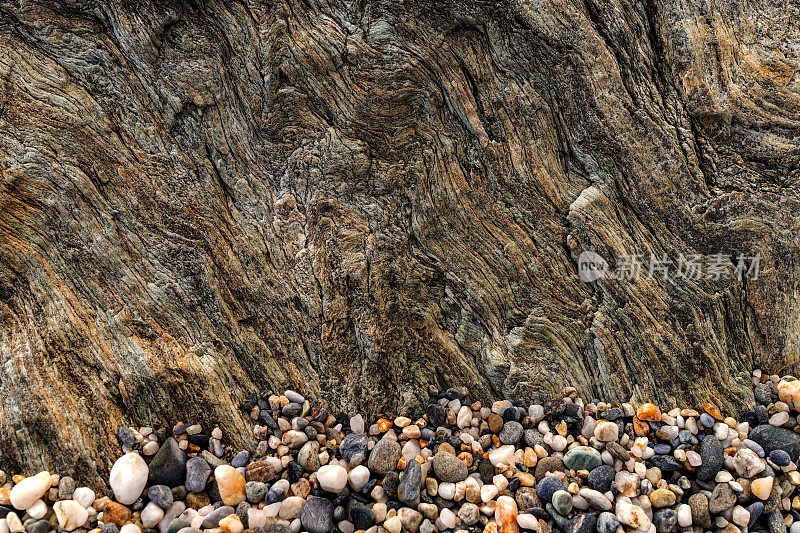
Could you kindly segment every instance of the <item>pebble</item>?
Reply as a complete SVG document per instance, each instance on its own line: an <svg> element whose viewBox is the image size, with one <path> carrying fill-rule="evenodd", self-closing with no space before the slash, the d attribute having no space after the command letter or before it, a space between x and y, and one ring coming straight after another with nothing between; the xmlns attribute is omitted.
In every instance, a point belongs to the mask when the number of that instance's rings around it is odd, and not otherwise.
<svg viewBox="0 0 800 533"><path fill-rule="evenodd" d="M246 482L245 477L238 471L229 465L220 465L214 471L214 475L222 502L227 506L234 506L246 500L245 486Z"/></svg>
<svg viewBox="0 0 800 533"><path fill-rule="evenodd" d="M602 458L600 452L596 449L585 446L579 446L569 450L563 458L563 462L566 467L575 470L583 470L592 471L603 464Z"/></svg>
<svg viewBox="0 0 800 533"><path fill-rule="evenodd" d="M651 525L651 520L642 508L619 499L616 504L615 514L620 523L631 527L636 530L647 531Z"/></svg>
<svg viewBox="0 0 800 533"><path fill-rule="evenodd" d="M551 498L551 502L556 511L563 516L567 516L572 511L573 505L573 498L571 494L565 490L561 489L554 492Z"/></svg>
<svg viewBox="0 0 800 533"><path fill-rule="evenodd" d="M161 446L150 462L149 473L151 484L164 485L171 487L175 487L183 484L185 480L187 456L185 452L181 450L175 438L169 437Z"/></svg>
<svg viewBox="0 0 800 533"><path fill-rule="evenodd" d="M550 503L555 492L561 490L565 490L564 484L558 479L554 477L545 477L540 481L538 483L536 489L539 496L543 501Z"/></svg>
<svg viewBox="0 0 800 533"><path fill-rule="evenodd" d="M77 502L85 508L88 508L95 500L96 496L95 492L91 489L87 487L78 487L73 491L71 499Z"/></svg>
<svg viewBox="0 0 800 533"><path fill-rule="evenodd" d="M204 491L209 477L211 473L211 468L204 458L197 456L189 459L186 464L185 487L188 492L197 493Z"/></svg>
<svg viewBox="0 0 800 533"><path fill-rule="evenodd" d="M435 454L432 464L434 472L439 479L446 482L456 482L463 481L468 475L468 469L465 463L452 454L447 452L439 452Z"/></svg>
<svg viewBox="0 0 800 533"><path fill-rule="evenodd" d="M125 505L133 504L139 497L147 484L149 470L148 466L139 454L131 452L124 455L117 460L112 467L109 478L109 484L117 501Z"/></svg>
<svg viewBox="0 0 800 533"><path fill-rule="evenodd" d="M51 477L48 472L43 471L33 476L28 477L17 483L11 490L8 496L9 502L15 509L26 510L38 500L44 496L51 486Z"/></svg>
<svg viewBox="0 0 800 533"><path fill-rule="evenodd" d="M723 466L723 458L724 454L723 449L718 439L712 434L703 438L699 451L702 462L696 472L697 479L701 481L712 481Z"/></svg>
<svg viewBox="0 0 800 533"><path fill-rule="evenodd" d="M333 493L339 493L344 489L348 481L348 474L346 469L338 465L324 465L317 472L317 480L323 490Z"/></svg>
<svg viewBox="0 0 800 533"><path fill-rule="evenodd" d="M620 526L620 523L618 519L613 513L609 512L604 512L599 514L596 526L598 533L613 533L617 531Z"/></svg>
<svg viewBox="0 0 800 533"><path fill-rule="evenodd" d="M518 443L522 439L523 433L523 427L519 422L513 421L507 421L498 435L499 439L503 444L510 445Z"/></svg>
<svg viewBox="0 0 800 533"><path fill-rule="evenodd" d="M597 422L594 432L594 437L601 442L605 442L616 441L619 437L619 427L615 422L603 421L602 420Z"/></svg>
<svg viewBox="0 0 800 533"><path fill-rule="evenodd" d="M400 458L401 450L400 445L394 440L384 437L378 442L369 454L368 463L368 467L370 471L380 474L387 474L394 471Z"/></svg>
<svg viewBox="0 0 800 533"><path fill-rule="evenodd" d="M398 486L398 499L403 502L416 507L419 502L420 493L422 481L422 470L420 464L415 460L408 461L408 463Z"/></svg>
<svg viewBox="0 0 800 533"><path fill-rule="evenodd" d="M66 531L72 531L84 525L88 519L89 514L86 508L79 503L73 500L62 500L57 502L53 506L53 510L58 522L59 527Z"/></svg>
<svg viewBox="0 0 800 533"><path fill-rule="evenodd" d="M709 502L707 497L701 493L697 493L690 496L688 500L688 503L690 507L693 523L704 528L711 528L711 518L709 508Z"/></svg>
<svg viewBox="0 0 800 533"><path fill-rule="evenodd" d="M788 429L767 425L759 425L750 432L749 438L760 445L767 454L777 449L783 450L790 456L791 460L796 462L800 453L800 434L794 432Z"/></svg>
<svg viewBox="0 0 800 533"><path fill-rule="evenodd" d="M774 478L770 476L753 480L750 486L750 488L753 494L754 495L762 500L766 500L770 495L772 491L773 483Z"/></svg>

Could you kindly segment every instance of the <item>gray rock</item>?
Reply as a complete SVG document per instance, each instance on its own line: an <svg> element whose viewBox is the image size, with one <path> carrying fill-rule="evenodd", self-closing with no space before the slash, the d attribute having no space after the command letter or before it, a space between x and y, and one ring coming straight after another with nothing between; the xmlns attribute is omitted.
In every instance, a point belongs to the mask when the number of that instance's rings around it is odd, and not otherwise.
<svg viewBox="0 0 800 533"><path fill-rule="evenodd" d="M523 427L519 422L513 421L506 421L498 436L500 440L503 444L517 444L523 436Z"/></svg>
<svg viewBox="0 0 800 533"><path fill-rule="evenodd" d="M151 502L155 503L157 506L166 511L172 506L174 499L171 489L165 485L153 485L147 489L147 496Z"/></svg>
<svg viewBox="0 0 800 533"><path fill-rule="evenodd" d="M208 529L218 527L219 521L228 516L236 513L233 507L224 505L212 511L207 515L205 517L202 523L202 529Z"/></svg>
<svg viewBox="0 0 800 533"><path fill-rule="evenodd" d="M708 502L708 508L710 513L717 514L732 508L736 503L736 496L728 483L719 483L713 490Z"/></svg>
<svg viewBox="0 0 800 533"><path fill-rule="evenodd" d="M752 429L750 433L749 438L760 445L764 450L768 454L776 449L780 449L788 453L792 460L796 462L800 454L800 434L788 429L769 425L761 425Z"/></svg>
<svg viewBox="0 0 800 533"><path fill-rule="evenodd" d="M399 500L413 507L417 506L419 502L422 479L422 470L420 464L415 460L409 460L402 477L398 486L398 496Z"/></svg>
<svg viewBox="0 0 800 533"><path fill-rule="evenodd" d="M68 476L64 476L59 480L58 489L58 498L61 500L65 500L72 499L73 494L76 487L76 483L74 479Z"/></svg>
<svg viewBox="0 0 800 533"><path fill-rule="evenodd" d="M394 471L401 454L401 448L398 442L387 438L382 438L375 446L369 455L368 462L368 469L374 473L385 474Z"/></svg>
<svg viewBox="0 0 800 533"><path fill-rule="evenodd" d="M302 467L304 471L310 473L315 472L321 467L319 456L319 442L315 440L309 441L304 444L298 453L297 458L297 463Z"/></svg>
<svg viewBox="0 0 800 533"><path fill-rule="evenodd" d="M366 459L368 454L368 437L363 434L349 433L342 441L339 447L340 453L343 459L352 467L362 464ZM372 453L374 456L375 448Z"/></svg>
<svg viewBox="0 0 800 533"><path fill-rule="evenodd" d="M615 533L621 524L613 512L602 512L598 517L596 526L597 530L597 533Z"/></svg>
<svg viewBox="0 0 800 533"><path fill-rule="evenodd" d="M333 503L328 499L315 496L310 496L306 501L301 510L300 519L303 528L310 533L330 533L334 526L333 515L334 510Z"/></svg>
<svg viewBox="0 0 800 533"><path fill-rule="evenodd" d="M366 530L373 526L375 522L375 517L374 512L365 505L357 501L351 501L349 508L350 518L356 530Z"/></svg>
<svg viewBox="0 0 800 533"><path fill-rule="evenodd" d="M245 484L245 488L247 500L252 503L257 503L265 500L268 489L266 484L262 482L254 481L250 481Z"/></svg>
<svg viewBox="0 0 800 533"><path fill-rule="evenodd" d="M449 452L440 451L435 454L432 462L434 471L440 481L451 482L456 482L463 481L468 475L468 469L465 463Z"/></svg>
<svg viewBox="0 0 800 533"><path fill-rule="evenodd" d="M251 453L246 450L242 450L231 459L230 464L232 467L237 468L243 467L247 465L250 459Z"/></svg>
<svg viewBox="0 0 800 533"><path fill-rule="evenodd" d="M598 515L591 513L582 513L571 518L567 521L564 529L565 533L594 533L598 520Z"/></svg>
<svg viewBox="0 0 800 533"><path fill-rule="evenodd" d="M671 533L677 529L677 513L672 509L667 508L663 509L660 509L654 513L652 522L655 526L658 533Z"/></svg>
<svg viewBox="0 0 800 533"><path fill-rule="evenodd" d="M767 515L766 522L767 528L770 533L786 533L787 530L782 512L780 510L776 510Z"/></svg>
<svg viewBox="0 0 800 533"><path fill-rule="evenodd" d="M186 467L187 457L185 452L179 448L177 441L170 436L161 446L158 451L154 456L149 466L149 479L151 484L156 485L166 485L169 487L173 487L184 484L186 473Z"/></svg>
<svg viewBox="0 0 800 533"><path fill-rule="evenodd" d="M207 462L203 457L197 456L188 460L186 464L185 487L188 492L197 493L204 491L211 472L211 468Z"/></svg>
<svg viewBox="0 0 800 533"><path fill-rule="evenodd" d="M702 459L702 464L696 469L696 476L698 480L707 482L713 481L716 475L723 466L724 452L720 442L713 434L705 436L701 443L699 452Z"/></svg>
<svg viewBox="0 0 800 533"><path fill-rule="evenodd" d="M693 523L704 528L711 528L711 517L709 509L709 502L707 497L701 493L695 493L689 497L688 502L692 512Z"/></svg>
<svg viewBox="0 0 800 533"><path fill-rule="evenodd" d="M614 467L609 465L602 465L591 470L587 479L587 486L590 488L598 491L604 493L610 490L616 474Z"/></svg>

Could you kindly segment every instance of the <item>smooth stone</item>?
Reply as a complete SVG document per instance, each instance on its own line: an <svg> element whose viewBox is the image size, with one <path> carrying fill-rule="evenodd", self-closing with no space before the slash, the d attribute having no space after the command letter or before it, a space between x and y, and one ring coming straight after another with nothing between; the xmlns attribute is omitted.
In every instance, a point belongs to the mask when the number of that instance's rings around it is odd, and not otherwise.
<svg viewBox="0 0 800 533"><path fill-rule="evenodd" d="M766 468L766 464L764 460L758 456L756 452L748 448L743 448L738 450L734 457L734 466L738 475L747 478L751 478L762 471ZM780 453L786 453L779 450L774 450Z"/></svg>
<svg viewBox="0 0 800 533"><path fill-rule="evenodd" d="M490 463L495 466L502 464L509 465L513 464L514 460L515 447L512 445L505 445L494 449L489 452L489 456L488 458Z"/></svg>
<svg viewBox="0 0 800 533"><path fill-rule="evenodd" d="M140 528L135 524L126 524L119 529L119 533L142 533Z"/></svg>
<svg viewBox="0 0 800 533"><path fill-rule="evenodd" d="M328 499L315 496L310 496L303 505L300 515L300 520L304 529L310 533L329 533L333 530L334 524L334 507L332 502Z"/></svg>
<svg viewBox="0 0 800 533"><path fill-rule="evenodd" d="M32 518L37 520L43 518L47 514L48 508L47 504L43 500L39 499L32 505L26 511L28 515Z"/></svg>
<svg viewBox="0 0 800 533"><path fill-rule="evenodd" d="M556 511L563 516L567 516L572 511L573 505L573 499L571 494L565 490L558 490L552 494L551 502Z"/></svg>
<svg viewBox="0 0 800 533"><path fill-rule="evenodd" d="M517 519L517 523L520 528L534 531L538 531L540 526L537 517L531 514L524 513L522 514L518 514Z"/></svg>
<svg viewBox="0 0 800 533"><path fill-rule="evenodd" d="M80 503L83 507L87 508L92 505L96 498L96 493L91 489L87 487L77 487L72 493L72 498L63 498L66 499L71 499Z"/></svg>
<svg viewBox="0 0 800 533"><path fill-rule="evenodd" d="M50 530L50 523L46 520L40 519L32 523L27 526L26 531L28 533L48 533Z"/></svg>
<svg viewBox="0 0 800 533"><path fill-rule="evenodd" d="M53 510L57 519L60 528L66 531L72 531L84 525L88 519L89 515L88 510L79 503L73 500L62 500L57 502L53 506Z"/></svg>
<svg viewBox="0 0 800 533"><path fill-rule="evenodd" d="M758 498L762 500L767 500L771 494L774 481L774 477L765 477L753 480L750 486L752 493Z"/></svg>
<svg viewBox="0 0 800 533"><path fill-rule="evenodd" d="M791 460L796 462L800 453L800 434L788 429L767 425L759 425L750 431L749 438L760 445L764 450L768 454L777 449L782 450L789 454Z"/></svg>
<svg viewBox="0 0 800 533"><path fill-rule="evenodd" d="M354 491L359 492L369 483L371 473L367 467L363 465L359 465L352 469L351 469L348 475L348 480L351 487Z"/></svg>
<svg viewBox="0 0 800 533"><path fill-rule="evenodd" d="M58 498L63 500L68 499L72 499L73 494L76 487L76 482L72 477L68 476L64 476L60 478L58 486Z"/></svg>
<svg viewBox="0 0 800 533"><path fill-rule="evenodd" d="M51 485L51 477L48 472L42 471L35 475L26 478L13 486L8 496L10 503L15 509L26 510L38 500L42 498L49 489Z"/></svg>
<svg viewBox="0 0 800 533"><path fill-rule="evenodd" d="M650 493L649 498L652 505L657 508L668 507L674 504L676 500L676 494L669 489L661 488Z"/></svg>
<svg viewBox="0 0 800 533"><path fill-rule="evenodd" d="M147 489L146 494L150 501L165 511L171 507L174 501L174 498L171 489L165 485L153 485Z"/></svg>
<svg viewBox="0 0 800 533"><path fill-rule="evenodd" d="M561 471L562 473L565 469L564 463L560 457L548 456L539 460L537 463L535 471L535 475L537 482L545 478L546 474L549 472ZM491 458L491 451L490 456Z"/></svg>
<svg viewBox="0 0 800 533"><path fill-rule="evenodd" d="M445 425L447 418L447 414L445 408L438 404L434 403L429 404L426 411L430 427L435 428Z"/></svg>
<svg viewBox="0 0 800 533"><path fill-rule="evenodd" d="M691 507L687 504L682 504L677 506L676 511L677 518L678 524L681 528L689 528L692 524L692 514Z"/></svg>
<svg viewBox="0 0 800 533"><path fill-rule="evenodd" d="M518 509L516 501L512 498L508 496L500 496L497 500L495 508L495 522L497 523L500 533L518 533L519 527L517 523Z"/></svg>
<svg viewBox="0 0 800 533"><path fill-rule="evenodd" d="M137 453L131 452L125 454L116 461L112 467L109 478L109 484L114 494L115 499L120 503L124 505L131 505L138 499L147 484L149 469L143 458Z"/></svg>
<svg viewBox="0 0 800 533"><path fill-rule="evenodd" d="M401 448L398 442L389 438L384 437L376 443L369 455L367 466L371 472L382 474L387 474L395 471L401 454Z"/></svg>
<svg viewBox="0 0 800 533"><path fill-rule="evenodd" d="M585 470L592 471L603 464L601 454L596 449L585 446L578 446L571 449L564 455L563 462L566 467L575 470Z"/></svg>
<svg viewBox="0 0 800 533"><path fill-rule="evenodd" d="M399 500L412 506L416 506L419 502L422 479L422 471L421 466L415 459L408 462L398 486L398 498Z"/></svg>
<svg viewBox="0 0 800 533"><path fill-rule="evenodd" d="M144 527L149 529L154 527L164 518L164 510L153 502L149 502L141 512L140 518Z"/></svg>
<svg viewBox="0 0 800 533"><path fill-rule="evenodd" d="M150 483L154 485L165 485L169 487L175 487L184 484L186 476L186 465L187 459L186 452L181 450L175 438L169 437L161 446L150 462L149 477Z"/></svg>
<svg viewBox="0 0 800 533"><path fill-rule="evenodd" d="M235 513L234 507L224 505L212 511L205 516L202 523L202 529L210 529L218 527L220 520L230 515Z"/></svg>
<svg viewBox="0 0 800 533"><path fill-rule="evenodd" d="M746 509L750 517L748 527L752 527L755 523L758 518L760 517L764 510L764 506L763 502L757 501L748 506Z"/></svg>
<svg viewBox="0 0 800 533"><path fill-rule="evenodd" d="M544 502L551 503L552 498L556 491L565 490L565 487L561 481L554 477L544 477L537 485L536 490L539 496Z"/></svg>
<svg viewBox="0 0 800 533"><path fill-rule="evenodd" d="M498 436L502 443L508 445L515 444L521 440L524 432L522 425L518 422L514 421L506 421Z"/></svg>
<svg viewBox="0 0 800 533"><path fill-rule="evenodd" d="M696 469L696 476L698 480L707 482L712 481L723 466L724 452L720 442L715 435L711 434L704 437L701 443L699 452L703 463Z"/></svg>
<svg viewBox="0 0 800 533"><path fill-rule="evenodd" d="M619 427L617 423L603 420L597 422L594 432L595 438L602 442L607 442L616 441L619 437Z"/></svg>
<svg viewBox="0 0 800 533"><path fill-rule="evenodd" d="M188 459L186 464L185 487L188 492L193 493L198 493L204 491L209 477L211 473L211 468L204 458L198 456Z"/></svg>
<svg viewBox="0 0 800 533"><path fill-rule="evenodd" d="M614 467L609 465L601 465L591 470L587 479L587 486L602 493L608 492L610 490L616 474Z"/></svg>
<svg viewBox="0 0 800 533"><path fill-rule="evenodd" d="M297 463L302 467L304 471L309 473L316 472L321 466L319 455L320 446L318 441L314 440L305 443L301 448L297 455Z"/></svg>
<svg viewBox="0 0 800 533"><path fill-rule="evenodd" d="M341 441L339 448L342 458L352 467L362 464L366 459L369 453L368 448L369 439L366 435L358 433L350 433Z"/></svg>
<svg viewBox="0 0 800 533"><path fill-rule="evenodd" d="M463 481L469 474L466 464L451 453L440 451L435 454L432 462L434 471L439 480L447 482L456 482Z"/></svg>
<svg viewBox="0 0 800 533"><path fill-rule="evenodd" d="M605 511L610 511L613 506L610 500L602 493L600 491L584 487L579 490L579 495L592 507Z"/></svg>
<svg viewBox="0 0 800 533"><path fill-rule="evenodd" d="M781 449L774 449L769 454L769 458L773 463L779 467L783 467L788 466L791 462L791 458L789 454L785 451Z"/></svg>
<svg viewBox="0 0 800 533"><path fill-rule="evenodd" d="M235 468L245 467L249 462L251 454L246 450L241 451L232 458L230 462L230 465Z"/></svg>
<svg viewBox="0 0 800 533"><path fill-rule="evenodd" d="M771 513L767 516L766 522L769 533L786 533L787 529L782 512L780 510L776 510Z"/></svg>
<svg viewBox="0 0 800 533"><path fill-rule="evenodd" d="M246 500L245 483L246 485L245 477L237 470L229 465L220 465L214 471L214 475L222 502L227 506L234 506Z"/></svg>
<svg viewBox="0 0 800 533"><path fill-rule="evenodd" d="M342 491L347 484L348 478L348 474L346 469L339 465L323 465L317 472L317 480L321 488L327 492L338 493Z"/></svg>

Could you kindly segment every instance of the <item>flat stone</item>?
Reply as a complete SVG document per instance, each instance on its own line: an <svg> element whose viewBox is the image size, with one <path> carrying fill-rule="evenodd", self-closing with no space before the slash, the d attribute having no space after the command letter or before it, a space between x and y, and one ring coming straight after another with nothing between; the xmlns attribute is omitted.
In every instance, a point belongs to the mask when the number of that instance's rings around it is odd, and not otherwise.
<svg viewBox="0 0 800 533"><path fill-rule="evenodd" d="M650 493L649 498L652 505L657 508L668 507L674 504L676 500L676 494L669 489L661 488Z"/></svg>
<svg viewBox="0 0 800 533"><path fill-rule="evenodd" d="M567 516L572 511L573 503L572 495L565 490L561 489L553 493L551 500L551 502L556 511L563 516Z"/></svg>
<svg viewBox="0 0 800 533"><path fill-rule="evenodd" d="M719 483L713 490L708 502L709 513L717 514L732 508L736 503L736 497L728 483Z"/></svg>
<svg viewBox="0 0 800 533"><path fill-rule="evenodd" d="M223 505L207 514L204 518L202 524L202 529L209 529L218 527L220 520L236 512L232 506Z"/></svg>
<svg viewBox="0 0 800 533"><path fill-rule="evenodd" d="M175 487L184 484L186 473L186 467L187 457L185 452L181 450L175 438L169 437L161 446L150 462L149 479L150 483L156 485L165 485L171 487Z"/></svg>
<svg viewBox="0 0 800 533"><path fill-rule="evenodd" d="M564 484L558 479L554 477L545 477L540 481L538 483L536 488L538 496L545 502L550 503L555 492L561 490L565 490Z"/></svg>
<svg viewBox="0 0 800 533"><path fill-rule="evenodd" d="M328 499L315 496L310 496L303 505L300 515L300 520L304 529L310 533L330 533L334 526L334 507L332 502Z"/></svg>
<svg viewBox="0 0 800 533"><path fill-rule="evenodd" d="M545 475L549 472L561 471L561 472L565 471L565 465L560 457L548 456L539 460L536 466L535 472L535 476L538 482L545 478Z"/></svg>
<svg viewBox="0 0 800 533"><path fill-rule="evenodd" d="M602 465L602 459L600 454L596 449L586 446L578 446L569 450L563 458L563 462L566 467L575 470L586 470L591 471Z"/></svg>
<svg viewBox="0 0 800 533"><path fill-rule="evenodd" d="M165 511L169 509L172 505L174 500L172 492L166 485L153 485L147 489L147 495L150 501Z"/></svg>
<svg viewBox="0 0 800 533"><path fill-rule="evenodd" d="M760 445L764 450L768 454L774 450L779 449L788 453L791 459L796 462L800 454L800 434L788 429L767 425L759 425L751 430L749 438Z"/></svg>
<svg viewBox="0 0 800 533"><path fill-rule="evenodd" d="M305 443L301 448L297 455L297 463L302 467L304 471L309 473L316 472L321 466L319 455L320 446L318 441L314 440Z"/></svg>

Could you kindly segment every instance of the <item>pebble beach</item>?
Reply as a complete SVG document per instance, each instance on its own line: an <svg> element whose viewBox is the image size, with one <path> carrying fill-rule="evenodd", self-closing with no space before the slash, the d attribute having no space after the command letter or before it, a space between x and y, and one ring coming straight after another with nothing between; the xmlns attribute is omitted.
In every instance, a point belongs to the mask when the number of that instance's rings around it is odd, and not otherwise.
<svg viewBox="0 0 800 533"><path fill-rule="evenodd" d="M562 396L542 405L519 406L505 399L486 406L470 398L467 389L431 390L427 410L416 419L403 416L366 422L361 415L331 412L323 398L306 398L294 391L246 397L241 403L254 422L253 433L259 444L252 450L230 450L220 430L185 421L170 428L119 428L120 455L110 470L108 494L98 494L71 477L52 472L0 473L0 533L47 533L51 531L102 533L301 533L403 533L468 532L663 533L689 531L800 533L800 472L796 469L800 450L800 381L791 376L768 375L753 371L755 406L736 420L712 404L667 409L650 403L613 404L580 398L574 388L565 389Z"/></svg>

